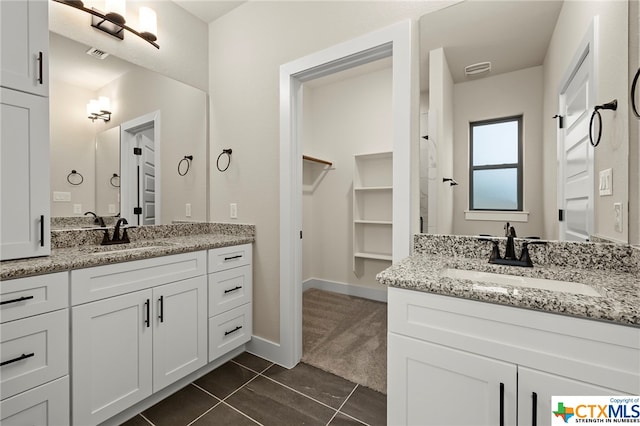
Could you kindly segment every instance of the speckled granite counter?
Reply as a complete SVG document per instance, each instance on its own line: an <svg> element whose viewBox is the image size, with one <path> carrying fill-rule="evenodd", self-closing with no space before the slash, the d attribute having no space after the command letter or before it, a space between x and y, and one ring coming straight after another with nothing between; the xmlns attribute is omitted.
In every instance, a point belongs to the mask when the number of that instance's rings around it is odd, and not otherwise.
<svg viewBox="0 0 640 426"><path fill-rule="evenodd" d="M524 308L597 320L610 321L626 325L640 327L640 247L608 244L550 242L546 245L530 248L534 264L533 268L496 265L487 263L491 245L474 237L432 236L421 234L415 237L413 255L378 274L377 278L380 283L390 286ZM470 270L583 283L593 288L603 297L597 297L525 287L492 284L464 279L454 279L441 276L441 272L446 268ZM516 252L521 252L517 245Z"/></svg>
<svg viewBox="0 0 640 426"><path fill-rule="evenodd" d="M128 244L105 246L99 245L104 231L81 229L52 231L52 252L50 256L36 258L4 261L0 263L0 279L5 280L109 264L222 247L250 243L255 240L255 226L217 223L203 223L201 224L187 224L148 226L128 229L128 233L132 242Z"/></svg>

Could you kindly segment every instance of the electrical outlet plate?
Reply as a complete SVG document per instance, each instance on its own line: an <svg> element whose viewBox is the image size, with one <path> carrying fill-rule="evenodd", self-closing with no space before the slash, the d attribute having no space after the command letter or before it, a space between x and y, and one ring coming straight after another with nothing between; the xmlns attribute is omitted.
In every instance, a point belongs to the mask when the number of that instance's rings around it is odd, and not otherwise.
<svg viewBox="0 0 640 426"><path fill-rule="evenodd" d="M614 228L616 232L620 232L620 234L623 230L623 218L622 203L614 203Z"/></svg>
<svg viewBox="0 0 640 426"><path fill-rule="evenodd" d="M80 204L74 204L73 207L73 213L76 214L82 214L82 205Z"/></svg>
<svg viewBox="0 0 640 426"><path fill-rule="evenodd" d="M191 217L192 214L191 205L190 203L186 203L185 206L185 216L187 217Z"/></svg>
<svg viewBox="0 0 640 426"><path fill-rule="evenodd" d="M230 203L230 218L235 219L237 219L237 203Z"/></svg>

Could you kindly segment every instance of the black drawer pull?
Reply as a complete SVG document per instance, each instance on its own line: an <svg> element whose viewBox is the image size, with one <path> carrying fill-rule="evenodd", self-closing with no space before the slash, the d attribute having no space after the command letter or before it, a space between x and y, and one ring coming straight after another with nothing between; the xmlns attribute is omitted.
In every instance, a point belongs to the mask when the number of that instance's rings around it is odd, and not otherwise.
<svg viewBox="0 0 640 426"><path fill-rule="evenodd" d="M16 299L13 299L0 302L0 305L3 305L11 303L15 303L27 300L33 299L35 297L33 296L24 296Z"/></svg>
<svg viewBox="0 0 640 426"><path fill-rule="evenodd" d="M224 335L226 336L235 332L243 328L241 327L243 326L239 326L235 327L233 330L227 331L225 331Z"/></svg>
<svg viewBox="0 0 640 426"><path fill-rule="evenodd" d="M39 69L38 82L38 83L42 85L43 83L43 53L41 50L38 54Z"/></svg>
<svg viewBox="0 0 640 426"><path fill-rule="evenodd" d="M148 298L145 303L146 311L146 318L144 322L147 328L151 327L150 326L150 301Z"/></svg>
<svg viewBox="0 0 640 426"><path fill-rule="evenodd" d="M23 354L20 356L10 360L6 361L0 363L0 367L3 366L16 362L32 357L36 354L35 353L32 353L28 354Z"/></svg>
<svg viewBox="0 0 640 426"><path fill-rule="evenodd" d="M240 254L241 255L237 255L229 257L225 257L224 260L225 261L231 260L239 258L241 258L244 256Z"/></svg>
<svg viewBox="0 0 640 426"><path fill-rule="evenodd" d="M41 215L40 218L40 233L41 237L40 242L40 247L44 247L45 240L44 229L45 223L44 215Z"/></svg>
<svg viewBox="0 0 640 426"><path fill-rule="evenodd" d="M505 391L504 388L504 383L500 382L500 392L499 411L500 409L499 416L499 422L500 426L504 426L504 395Z"/></svg>
<svg viewBox="0 0 640 426"><path fill-rule="evenodd" d="M236 286L236 287L229 289L224 290L224 294L230 293L243 288L241 287L243 286Z"/></svg>
<svg viewBox="0 0 640 426"><path fill-rule="evenodd" d="M164 300L163 296L160 296L159 301L159 315L158 317L161 323L163 322L164 318Z"/></svg>

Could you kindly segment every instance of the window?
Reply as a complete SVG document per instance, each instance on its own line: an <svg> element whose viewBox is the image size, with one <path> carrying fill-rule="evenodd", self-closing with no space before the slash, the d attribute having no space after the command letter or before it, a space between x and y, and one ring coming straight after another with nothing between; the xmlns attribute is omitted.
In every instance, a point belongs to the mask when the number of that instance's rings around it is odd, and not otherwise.
<svg viewBox="0 0 640 426"><path fill-rule="evenodd" d="M517 116L470 123L470 186L469 201L470 210L522 211L522 116Z"/></svg>

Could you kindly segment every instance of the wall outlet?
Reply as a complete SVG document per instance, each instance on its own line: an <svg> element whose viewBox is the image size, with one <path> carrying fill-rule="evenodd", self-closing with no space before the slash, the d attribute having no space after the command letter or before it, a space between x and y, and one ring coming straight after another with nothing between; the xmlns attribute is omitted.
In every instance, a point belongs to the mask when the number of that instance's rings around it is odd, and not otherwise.
<svg viewBox="0 0 640 426"><path fill-rule="evenodd" d="M82 205L80 204L73 204L73 213L76 214L82 214Z"/></svg>
<svg viewBox="0 0 640 426"><path fill-rule="evenodd" d="M622 203L614 203L614 228L616 232L623 232L623 218Z"/></svg>
<svg viewBox="0 0 640 426"><path fill-rule="evenodd" d="M71 193L69 192L62 192L54 191L53 194L53 201L56 202L70 202L71 200Z"/></svg>
<svg viewBox="0 0 640 426"><path fill-rule="evenodd" d="M612 195L613 191L612 184L612 170L610 167L609 169L603 170L599 172L599 195L602 196Z"/></svg>
<svg viewBox="0 0 640 426"><path fill-rule="evenodd" d="M237 219L237 203L230 203L230 218L235 219Z"/></svg>
<svg viewBox="0 0 640 426"><path fill-rule="evenodd" d="M108 213L113 214L117 213L116 212L116 208L115 204L108 204Z"/></svg>
<svg viewBox="0 0 640 426"><path fill-rule="evenodd" d="M191 217L192 213L191 207L191 203L186 203L185 206L185 216L187 217Z"/></svg>

